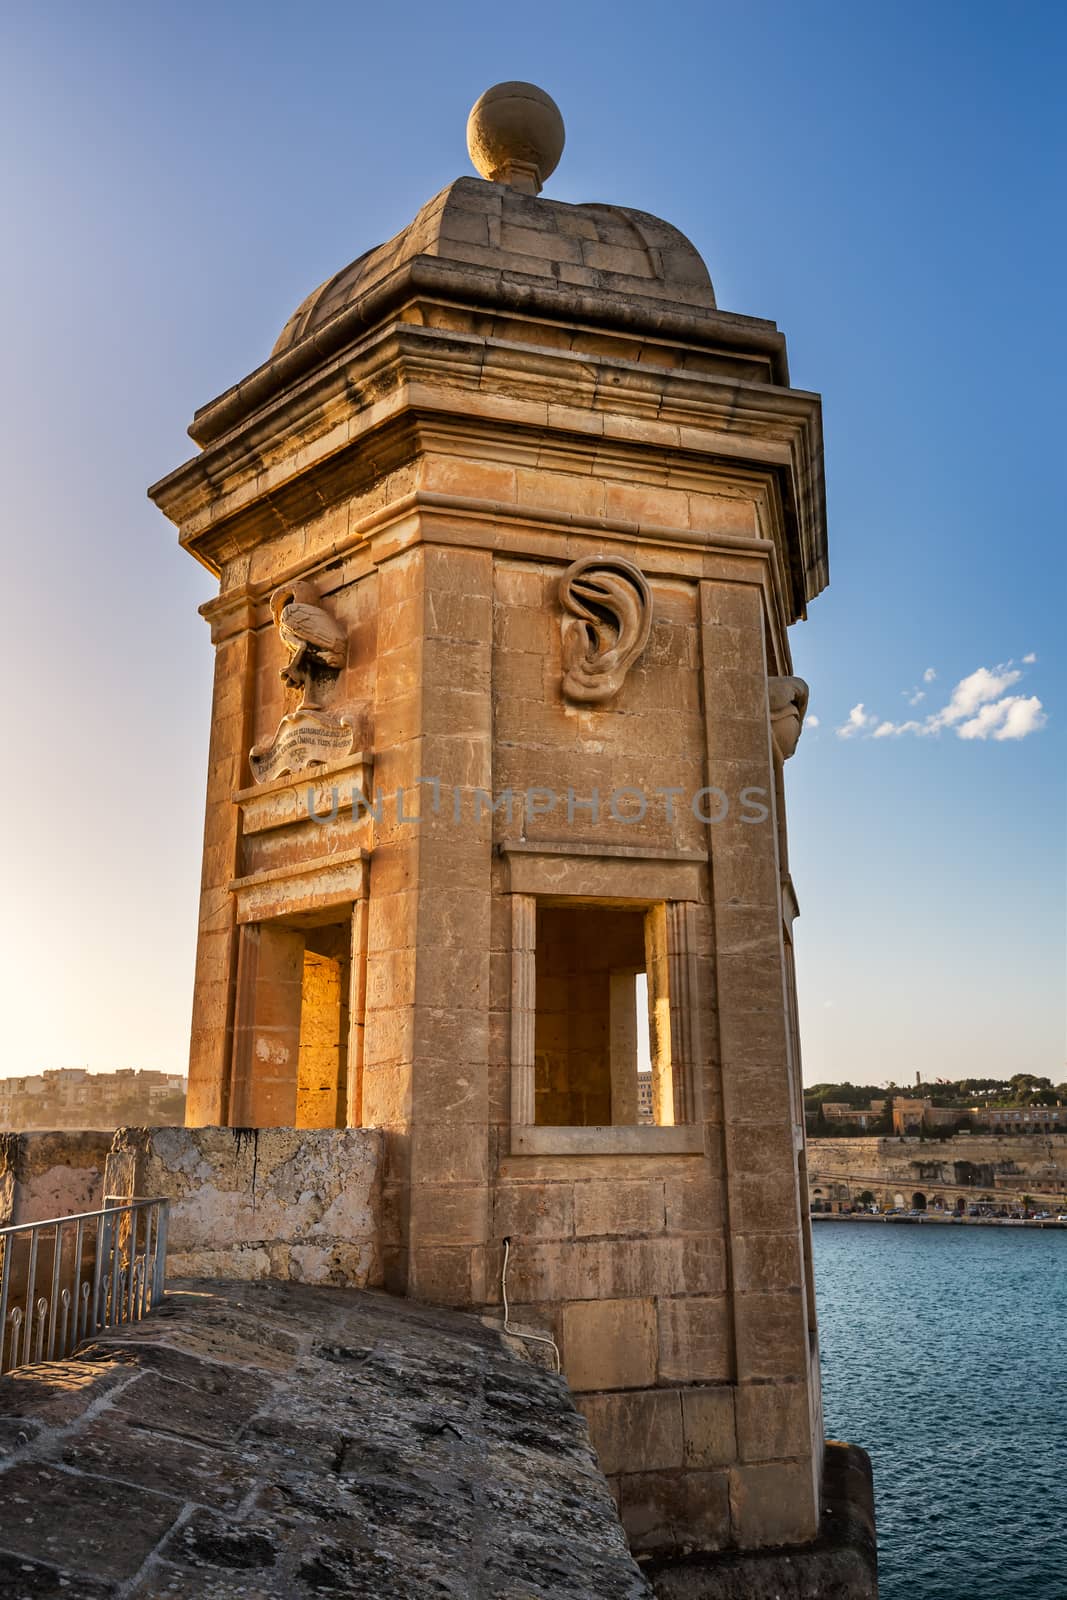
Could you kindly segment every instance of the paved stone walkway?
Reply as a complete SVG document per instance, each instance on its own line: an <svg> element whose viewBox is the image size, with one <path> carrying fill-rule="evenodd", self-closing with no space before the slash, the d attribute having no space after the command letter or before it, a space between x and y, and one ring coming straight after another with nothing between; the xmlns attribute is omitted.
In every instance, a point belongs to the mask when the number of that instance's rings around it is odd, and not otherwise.
<svg viewBox="0 0 1067 1600"><path fill-rule="evenodd" d="M181 1284L147 1322L98 1341L72 1360L25 1369L0 1380L0 1600L185 1600L299 1600L313 1596L373 1597L377 1600L637 1600L652 1593L628 1553L612 1500L564 1381L523 1360L478 1319L370 1293L267 1283L202 1283Z"/></svg>

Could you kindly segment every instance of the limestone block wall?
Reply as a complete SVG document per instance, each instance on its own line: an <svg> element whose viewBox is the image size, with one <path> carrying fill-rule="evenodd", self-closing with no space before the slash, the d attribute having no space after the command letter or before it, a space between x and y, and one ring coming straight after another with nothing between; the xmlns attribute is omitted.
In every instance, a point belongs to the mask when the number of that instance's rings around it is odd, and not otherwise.
<svg viewBox="0 0 1067 1600"><path fill-rule="evenodd" d="M255 1131L214 1127L189 1128L119 1129L107 1160L106 1185L108 1194L167 1197L171 1202L167 1265L170 1275L249 1280L270 1279L368 1288L381 1284L380 1211L382 1134L370 1129L326 1130L266 1129Z"/></svg>
<svg viewBox="0 0 1067 1600"><path fill-rule="evenodd" d="M103 1202L105 1161L112 1141L111 1131L0 1133L0 1226L41 1221L98 1208Z"/></svg>
<svg viewBox="0 0 1067 1600"><path fill-rule="evenodd" d="M614 710L600 713L570 707L560 698L560 631L554 597L559 565L497 561L494 614L494 789L526 795L541 785L561 798L542 814L496 815L490 994L491 1208L486 1296L498 1300L499 1246L510 1239L509 1297L519 1321L553 1334L635 1549L670 1548L680 1527L700 1549L798 1543L813 1536L822 1443L813 1302L806 1273L798 1198L799 1069L787 1036L790 1008L784 981L778 835L769 815L754 824L739 802L745 789L772 805L774 783L766 707L766 615L756 574L736 557L695 569L693 583L677 572L686 563L649 545L638 552L655 597L649 649L630 671ZM695 892L685 889L690 975L684 994L672 995L671 1054L687 1066L689 1119L700 1124L700 1140L686 1153L522 1153L509 1141L514 859L527 860L540 845L554 864L545 879L550 898L586 895L603 863L625 859L632 900L672 901L671 861L698 860ZM540 967L535 1045L539 1095L551 1088L552 1009L543 996L556 979L550 959ZM706 784L719 786L730 808L713 827L701 820L690 799ZM635 791L613 815L607 798L625 786ZM537 940L549 930L540 910Z"/></svg>
<svg viewBox="0 0 1067 1600"><path fill-rule="evenodd" d="M713 1162L681 1156L660 1159L653 1177L646 1157L505 1160L494 1200L493 1234L512 1238L508 1293L521 1324L551 1332L561 1347L566 1376L587 1419L603 1470L613 1484L634 1547L656 1549L670 1545L672 1529L684 1525L702 1548L800 1542L811 1534L807 1523L812 1446L810 1355L801 1313L803 1270L798 1236L770 1230L737 1238L733 1268L722 1238L724 1186Z"/></svg>

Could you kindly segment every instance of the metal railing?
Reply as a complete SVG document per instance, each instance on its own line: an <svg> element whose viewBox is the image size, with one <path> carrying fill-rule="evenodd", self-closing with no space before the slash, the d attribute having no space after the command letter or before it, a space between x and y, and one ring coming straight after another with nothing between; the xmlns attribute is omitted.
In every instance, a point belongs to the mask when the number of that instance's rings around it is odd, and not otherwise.
<svg viewBox="0 0 1067 1600"><path fill-rule="evenodd" d="M0 1374L30 1363L64 1358L80 1343L105 1329L141 1320L162 1298L165 1286L165 1266L169 1201L162 1199L115 1200L107 1196L102 1209L50 1220L0 1227Z"/></svg>

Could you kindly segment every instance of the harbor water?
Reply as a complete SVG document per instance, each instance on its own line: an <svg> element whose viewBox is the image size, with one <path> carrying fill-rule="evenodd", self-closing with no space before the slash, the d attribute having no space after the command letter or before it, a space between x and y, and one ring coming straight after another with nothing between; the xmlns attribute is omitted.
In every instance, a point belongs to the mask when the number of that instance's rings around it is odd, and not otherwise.
<svg viewBox="0 0 1067 1600"><path fill-rule="evenodd" d="M818 1222L814 1242L827 1436L862 1444L873 1458L880 1550L881 1600L1067 1600L1067 1232L936 1224L850 1223Z"/></svg>

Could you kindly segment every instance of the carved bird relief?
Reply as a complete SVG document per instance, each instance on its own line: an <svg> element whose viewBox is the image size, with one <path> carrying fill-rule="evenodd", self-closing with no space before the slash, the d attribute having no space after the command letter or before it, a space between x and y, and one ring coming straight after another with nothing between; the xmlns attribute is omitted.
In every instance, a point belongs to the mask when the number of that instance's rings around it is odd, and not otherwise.
<svg viewBox="0 0 1067 1600"><path fill-rule="evenodd" d="M314 697L314 677L323 670L338 671L344 666L347 654L347 635L345 629L324 609L317 591L310 582L300 580L278 588L271 597L270 606L280 638L289 655L288 661L279 674L287 686L303 689L301 709L316 708Z"/></svg>
<svg viewBox="0 0 1067 1600"><path fill-rule="evenodd" d="M563 695L577 703L602 703L617 695L628 670L647 645L652 620L651 588L641 571L625 558L590 556L576 561L560 578L559 601L567 614L562 621Z"/></svg>

